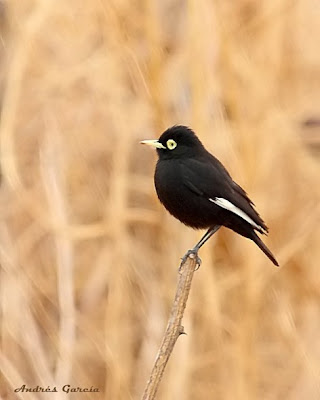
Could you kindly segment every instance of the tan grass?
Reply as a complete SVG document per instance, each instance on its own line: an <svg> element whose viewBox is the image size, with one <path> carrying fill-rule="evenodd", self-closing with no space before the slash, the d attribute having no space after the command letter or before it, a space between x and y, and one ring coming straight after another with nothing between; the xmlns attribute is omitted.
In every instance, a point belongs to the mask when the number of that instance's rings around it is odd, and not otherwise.
<svg viewBox="0 0 320 400"><path fill-rule="evenodd" d="M0 2L0 87L1 93L0 150L2 170L0 240L1 273L0 394L3 399L44 399L50 396L37 393L14 393L14 389L25 383L28 387L70 384L76 387L99 387L99 394L49 394L52 399L139 399L161 340L174 292L179 258L199 237L201 232L194 232L175 221L159 206L152 183L155 156L137 143L141 139L157 137L166 126L181 122L193 126L207 147L225 163L235 179L247 189L271 229L267 242L279 260L282 269L276 269L252 243L222 229L201 252L203 263L194 280L184 324L188 336L179 339L160 388L158 399L214 399L233 400L318 399L320 395L320 323L319 226L320 218L319 153L313 151L319 143L318 128L301 127L305 118L319 117L320 91L319 10L313 1L272 0L267 2L243 0L235 2L201 0L152 2L92 0L59 2L34 0ZM311 128L313 149L307 146Z"/></svg>

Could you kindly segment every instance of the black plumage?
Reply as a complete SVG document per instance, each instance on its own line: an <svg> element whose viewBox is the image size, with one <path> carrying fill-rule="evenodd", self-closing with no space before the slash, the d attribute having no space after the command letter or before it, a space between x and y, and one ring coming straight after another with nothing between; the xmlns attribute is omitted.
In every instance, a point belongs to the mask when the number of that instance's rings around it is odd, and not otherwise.
<svg viewBox="0 0 320 400"><path fill-rule="evenodd" d="M154 177L156 190L160 201L171 214L186 225L196 229L208 228L207 233L191 251L197 253L198 249L203 245L220 226L224 226L254 241L275 265L279 265L276 259L257 234L256 230L260 233L268 233L268 228L254 207L246 192L235 182L220 161L207 151L193 131L189 128L184 126L175 126L168 129L160 136L159 140L147 140L140 143L148 144L156 148L158 153L159 159L157 163Z"/></svg>

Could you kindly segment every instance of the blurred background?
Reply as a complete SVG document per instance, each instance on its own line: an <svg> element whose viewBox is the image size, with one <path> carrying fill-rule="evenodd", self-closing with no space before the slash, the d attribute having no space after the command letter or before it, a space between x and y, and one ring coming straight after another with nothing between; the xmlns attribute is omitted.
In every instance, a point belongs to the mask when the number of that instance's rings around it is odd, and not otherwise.
<svg viewBox="0 0 320 400"><path fill-rule="evenodd" d="M0 0L0 157L2 180L0 190L0 297L0 389L1 399L140 399L164 332L177 281L178 260L204 233L190 230L168 215L158 202L153 185L156 152L139 145L139 140L157 138L166 127L176 124L191 125L203 142L226 166L236 181L246 189L271 230L266 242L282 266L277 270L253 243L223 228L201 251L202 265L195 275L183 323L187 334L178 340L164 376L157 399L285 400L320 399L320 229L319 151L320 147L320 8L317 0L240 0L236 2L205 0L173 1L102 0L64 1L42 0ZM24 383L29 387L57 387L58 393L13 392ZM100 393L62 393L62 385L100 389Z"/></svg>

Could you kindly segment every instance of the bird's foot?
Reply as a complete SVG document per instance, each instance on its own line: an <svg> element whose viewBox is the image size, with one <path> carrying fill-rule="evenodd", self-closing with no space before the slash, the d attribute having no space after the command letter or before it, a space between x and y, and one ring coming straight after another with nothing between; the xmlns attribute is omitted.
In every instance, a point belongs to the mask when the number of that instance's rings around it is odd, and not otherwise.
<svg viewBox="0 0 320 400"><path fill-rule="evenodd" d="M196 248L194 248L187 251L187 253L180 259L182 260L179 268L179 272L181 273L183 266L189 256L196 259L196 266L195 271L196 271L200 268L201 262L202 262L200 257L198 255L198 249Z"/></svg>

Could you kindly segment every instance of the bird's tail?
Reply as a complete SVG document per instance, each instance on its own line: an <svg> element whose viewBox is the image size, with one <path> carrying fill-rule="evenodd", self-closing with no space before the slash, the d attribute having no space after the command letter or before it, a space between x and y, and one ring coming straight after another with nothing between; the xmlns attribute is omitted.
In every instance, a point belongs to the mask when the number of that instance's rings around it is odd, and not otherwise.
<svg viewBox="0 0 320 400"><path fill-rule="evenodd" d="M264 243L262 241L258 235L254 232L253 233L251 237L251 238L265 254L273 263L274 265L279 266L278 262L277 261L274 256Z"/></svg>

